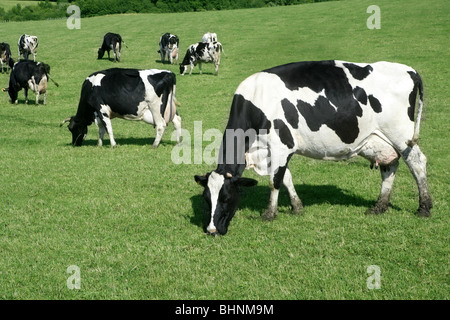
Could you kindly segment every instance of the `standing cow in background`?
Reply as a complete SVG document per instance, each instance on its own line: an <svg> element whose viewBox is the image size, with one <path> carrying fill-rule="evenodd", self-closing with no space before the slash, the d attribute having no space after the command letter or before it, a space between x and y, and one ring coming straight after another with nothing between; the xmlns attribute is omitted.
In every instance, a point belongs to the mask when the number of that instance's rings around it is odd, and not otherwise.
<svg viewBox="0 0 450 320"><path fill-rule="evenodd" d="M14 65L10 75L9 87L3 90L8 92L12 103L18 104L18 93L23 87L25 94L25 103L28 103L28 89L32 90L36 95L36 104L39 104L39 100L40 94L44 94L44 99L43 103L46 104L47 89L50 70L50 65L40 62L37 63L33 61L23 60Z"/></svg>
<svg viewBox="0 0 450 320"><path fill-rule="evenodd" d="M279 66L251 75L238 86L234 96L228 121L220 149L217 169L203 176L195 176L195 180L205 188L204 195L209 210L205 213L205 230L212 235L225 234L239 203L238 189L243 186L255 185L258 181L241 177L245 168L253 168L258 174L270 176L270 201L263 217L269 220L276 218L279 192L281 185L287 186L293 211L298 214L302 208L302 203L296 192L288 165L292 155L298 154L317 159L330 160L345 160L359 155L380 167L382 181L380 194L374 207L367 211L372 214L381 214L388 209L391 191L400 157L404 160L416 181L419 193L419 206L417 215L429 217L432 201L427 185L426 166L427 160L417 144L423 105L423 86L419 74L412 68L402 64L383 62L367 64L330 60L326 61L300 62ZM417 93L419 97L417 118L415 114Z"/></svg>
<svg viewBox="0 0 450 320"><path fill-rule="evenodd" d="M158 52L161 56L161 60L164 64L166 55L171 64L178 63L179 40L178 36L169 33L165 33L165 34L161 36L159 44L160 49Z"/></svg>
<svg viewBox="0 0 450 320"><path fill-rule="evenodd" d="M114 68L91 74L83 83L78 108L76 115L64 120L62 124L69 122L68 127L72 134L72 146L81 146L87 133L87 127L95 121L99 128L98 146L102 146L104 133L108 133L112 147L117 146L113 134L111 119L120 118L127 120L141 120L156 127L157 134L152 147L158 147L167 124L172 121L176 130L177 142L181 142L181 119L176 110L176 101L175 97L176 83L175 74L169 71L153 69L144 70Z"/></svg>
<svg viewBox="0 0 450 320"><path fill-rule="evenodd" d="M110 59L110 52L112 49L114 56L114 62L119 62L120 60L121 55L122 37L118 34L109 32L104 35L104 37L103 42L101 47L98 50L98 59L102 59L104 55L105 51L107 51L108 55L108 59Z"/></svg>
<svg viewBox="0 0 450 320"><path fill-rule="evenodd" d="M19 54L18 59L19 61L20 59L21 54L25 60L29 60L28 59L29 54L33 54L33 61L36 61L36 53L39 42L37 37L29 35L24 34L19 38L18 45L18 50Z"/></svg>
<svg viewBox="0 0 450 320"><path fill-rule="evenodd" d="M14 60L12 59L11 52L9 44L5 43L1 42L3 43L0 43L0 57L1 69L1 73L4 73L3 64L6 64L6 72L8 72L8 68L12 69L14 65Z"/></svg>
<svg viewBox="0 0 450 320"><path fill-rule="evenodd" d="M203 35L202 40L203 43L213 42L217 42L218 41L216 32L215 33L208 32Z"/></svg>
<svg viewBox="0 0 450 320"><path fill-rule="evenodd" d="M189 74L191 75L194 67L199 63L200 74L202 74L202 63L214 63L215 69L215 75L218 75L219 66L220 64L221 50L222 46L220 42L210 42L206 43L201 42L190 45L188 48L182 63L180 65L180 72L183 76L187 70L188 66L190 66L190 70Z"/></svg>

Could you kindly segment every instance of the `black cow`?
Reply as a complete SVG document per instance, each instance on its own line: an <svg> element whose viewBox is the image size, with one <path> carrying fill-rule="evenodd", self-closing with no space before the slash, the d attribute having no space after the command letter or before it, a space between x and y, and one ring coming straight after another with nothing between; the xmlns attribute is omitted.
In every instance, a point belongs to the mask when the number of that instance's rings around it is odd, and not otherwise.
<svg viewBox="0 0 450 320"><path fill-rule="evenodd" d="M39 104L39 98L40 94L44 94L44 99L43 103L46 104L47 91L50 69L49 65L41 62L37 62L26 60L22 60L15 64L10 74L9 87L3 91L8 91L12 103L18 103L18 93L23 87L25 94L26 103L28 103L28 89L31 89L36 95L36 104Z"/></svg>
<svg viewBox="0 0 450 320"><path fill-rule="evenodd" d="M24 34L19 38L18 45L18 57L19 61L22 54L25 60L29 60L28 59L29 54L33 54L33 61L36 61L37 48L39 43L38 38L37 36L27 35L28 34Z"/></svg>
<svg viewBox="0 0 450 320"><path fill-rule="evenodd" d="M163 62L164 64L166 55L171 64L178 63L179 39L177 35L174 35L169 33L165 33L165 34L161 36L159 44L160 49L158 52L160 52L162 64Z"/></svg>
<svg viewBox="0 0 450 320"><path fill-rule="evenodd" d="M302 208L302 203L295 190L288 164L292 155L299 154L317 159L330 160L344 160L359 155L380 167L382 180L381 191L375 206L366 212L377 214L387 211L392 186L399 163L398 158L402 157L415 178L419 191L419 216L429 216L432 203L427 185L426 168L427 159L417 144L423 103L423 86L419 74L412 68L401 64L381 62L371 64L353 63L333 60L327 61L294 63L265 70L249 77L240 84L235 93L228 122L221 145L217 169L204 176L195 176L195 180L205 188L204 195L208 207L206 231L211 234L225 234L238 205L238 187L257 184L255 180L241 177L245 168L253 168L259 175L269 175L271 192L269 205L262 217L269 220L276 218L279 189L283 183L287 187L294 212L298 213ZM419 106L416 120L415 109L417 93L419 93Z"/></svg>
<svg viewBox="0 0 450 320"><path fill-rule="evenodd" d="M104 36L103 42L101 47L98 50L98 59L102 59L104 55L105 51L107 51L108 55L108 59L110 59L110 52L112 49L114 56L114 62L118 61L119 63L121 54L122 38L119 34L107 32Z"/></svg>
<svg viewBox="0 0 450 320"><path fill-rule="evenodd" d="M2 42L1 44L0 42L0 57L1 69L1 73L4 73L3 65L6 64L6 72L8 72L8 68L12 69L14 65L14 61L12 58L10 47L8 43L6 43Z"/></svg>
<svg viewBox="0 0 450 320"><path fill-rule="evenodd" d="M112 148L116 145L113 134L111 119L118 118L129 120L141 120L156 127L157 135L152 147L158 146L167 124L172 121L176 129L177 141L180 142L181 134L181 119L176 110L176 101L175 97L176 81L175 74L169 71L156 69L144 70L112 68L107 70L96 72L87 77L82 86L80 99L76 115L64 120L62 124L70 122L68 127L72 134L72 144L80 147L87 133L87 127L95 121L99 128L99 136L98 145L102 146L104 133L108 133Z"/></svg>

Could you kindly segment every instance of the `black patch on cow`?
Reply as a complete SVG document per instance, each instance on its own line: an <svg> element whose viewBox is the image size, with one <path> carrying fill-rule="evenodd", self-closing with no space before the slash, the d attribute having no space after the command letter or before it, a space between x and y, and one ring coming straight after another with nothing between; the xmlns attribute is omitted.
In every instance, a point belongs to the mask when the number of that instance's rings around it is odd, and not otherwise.
<svg viewBox="0 0 450 320"><path fill-rule="evenodd" d="M285 117L288 122L294 129L298 128L299 117L298 112L294 105L287 99L283 99L281 102L282 107L285 115Z"/></svg>
<svg viewBox="0 0 450 320"><path fill-rule="evenodd" d="M382 110L381 104L379 100L375 97L373 95L369 95L368 98L369 101L372 108L376 113L380 113Z"/></svg>
<svg viewBox="0 0 450 320"><path fill-rule="evenodd" d="M105 74L101 81L101 86L92 86L89 80L85 80L92 93L81 93L81 100L87 98L89 99L88 104L96 108L100 108L101 103L109 106L113 112L123 115L131 114L133 115L137 115L139 102L140 103L145 100L145 87L138 70L134 69L124 69L114 68L95 73L93 75L100 73Z"/></svg>
<svg viewBox="0 0 450 320"><path fill-rule="evenodd" d="M217 172L223 174L229 173L235 176L240 176L245 168L245 159L239 158L238 160L237 155L245 156L242 152L238 152L238 147L241 151L243 146L237 145L237 138L233 141L227 141L227 130L237 130L241 129L244 133L253 131L257 134L266 133L268 134L271 128L271 123L263 112L249 100L246 100L241 94L235 94L233 100L227 125L223 137L222 144L219 151L219 163ZM235 158L231 161L224 159L224 155L227 155L227 147L231 146L233 146L234 150L228 152L232 152ZM245 140L244 152L248 152L250 145L255 141L248 136Z"/></svg>
<svg viewBox="0 0 450 320"><path fill-rule="evenodd" d="M353 77L354 78L358 80L362 80L366 78L371 72L374 69L369 65L364 66L366 67L361 67L355 64L349 63L343 63L343 64L349 71Z"/></svg>
<svg viewBox="0 0 450 320"><path fill-rule="evenodd" d="M418 89L419 91L419 96L421 101L423 101L423 86L422 81L420 76L417 72L409 71L408 72L408 73L413 81L414 85L412 90L409 96L409 102L410 106L409 106L407 111L409 119L414 122L415 109L417 93Z"/></svg>
<svg viewBox="0 0 450 320"><path fill-rule="evenodd" d="M313 106L300 100L296 103L299 111L305 119L308 126L312 131L318 131L323 124L327 125L330 129L334 130L342 141L349 144L355 141L359 133L358 122L357 117L362 117L362 109L359 103L354 96L353 90L343 69L335 65L335 61L302 62L293 63L265 70L264 72L276 74L285 84L287 88L293 91L305 87L309 88L317 93L325 91L325 97L320 95Z"/></svg>
<svg viewBox="0 0 450 320"><path fill-rule="evenodd" d="M149 82L153 87L159 98L162 95L162 102L160 108L161 115L164 117L164 114L169 102L169 96L173 88L176 83L176 79L175 74L167 72L162 72L147 76Z"/></svg>
<svg viewBox="0 0 450 320"><path fill-rule="evenodd" d="M361 88L357 86L353 90L353 94L356 99L361 103L365 105L367 104L367 95L364 89Z"/></svg>
<svg viewBox="0 0 450 320"><path fill-rule="evenodd" d="M168 88L172 89L174 87L172 86L176 84L176 79L175 74L166 72L162 72L154 74L148 76L147 78L149 82L153 87L159 98L163 92Z"/></svg>
<svg viewBox="0 0 450 320"><path fill-rule="evenodd" d="M279 136L282 143L286 145L291 149L295 146L294 140L290 131L290 130L286 124L280 119L276 119L272 122L274 123L274 128Z"/></svg>

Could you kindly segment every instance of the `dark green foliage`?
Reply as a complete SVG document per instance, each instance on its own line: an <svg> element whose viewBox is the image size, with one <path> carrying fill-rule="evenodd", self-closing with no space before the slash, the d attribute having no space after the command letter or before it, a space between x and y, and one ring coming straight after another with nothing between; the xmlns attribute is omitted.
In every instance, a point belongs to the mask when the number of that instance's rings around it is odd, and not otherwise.
<svg viewBox="0 0 450 320"><path fill-rule="evenodd" d="M47 0L44 2L40 2L36 5L30 6L23 6L19 4L9 10L0 8L0 21L18 21L37 20L56 19L68 16L66 12L67 8L70 4L74 4L80 7L82 17L87 17L111 14L136 13L158 13L181 12L193 12L217 10L224 10L248 8L254 8L278 6L293 5L305 3L320 2L330 0L211 0L107 0L89 0L65 1L51 1Z"/></svg>

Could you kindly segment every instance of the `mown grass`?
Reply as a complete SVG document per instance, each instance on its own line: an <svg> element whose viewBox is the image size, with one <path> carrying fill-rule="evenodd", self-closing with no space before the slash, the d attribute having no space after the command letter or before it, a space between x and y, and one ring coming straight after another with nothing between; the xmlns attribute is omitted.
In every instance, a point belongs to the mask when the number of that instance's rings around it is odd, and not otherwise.
<svg viewBox="0 0 450 320"><path fill-rule="evenodd" d="M50 84L47 106L23 105L23 92L19 93L20 104L12 106L6 93L0 99L0 299L449 299L448 246L449 150L446 143L449 117L445 108L448 104L448 5L445 0L423 1L407 2L377 1L381 11L381 30L369 30L366 26L368 1L341 1L289 7L199 13L120 15L82 19L80 31L67 29L65 20L2 23L3 41L10 43L15 57L17 40L22 33L36 34L40 40L38 60L51 64L51 74L61 87ZM413 215L418 205L418 192L413 178L402 161L394 186L390 210L382 216L365 216L364 211L376 201L380 185L380 174L362 159L336 163L294 157L291 162L295 185L305 207L302 215L290 215L288 194L282 190L278 218L272 222L261 222L260 215L267 205L269 191L267 179L247 170L244 175L258 179L260 185L243 191L242 202L226 236L214 238L202 234L203 198L192 176L212 170L214 166L206 164L174 164L171 159L173 126L169 126L158 149L149 148L156 132L148 125L117 120L112 122L118 147L111 150L107 137L102 148L96 147L97 128L91 125L84 147L72 148L70 131L58 124L66 117L75 114L82 82L92 72L112 67L163 68L178 73L178 66L162 65L157 54L159 37L168 30L181 38L181 53L207 31L216 31L226 51L217 77L213 76L213 65L205 65L201 77L196 67L192 76L177 77L177 93L184 128L193 134L195 121L202 121L203 132L211 128L224 129L234 91L239 83L252 73L283 63L306 60L337 59L360 62L386 60L408 64L420 72L425 86L425 114L421 129L421 148L429 159L428 174L434 205L432 218L422 219ZM109 31L121 33L126 43L120 64L95 59L103 34ZM370 264L381 268L381 290L369 290L366 284ZM73 264L81 270L81 290L69 290L66 284L69 275L66 271ZM2 74L0 80L1 87L8 86L8 75Z"/></svg>

